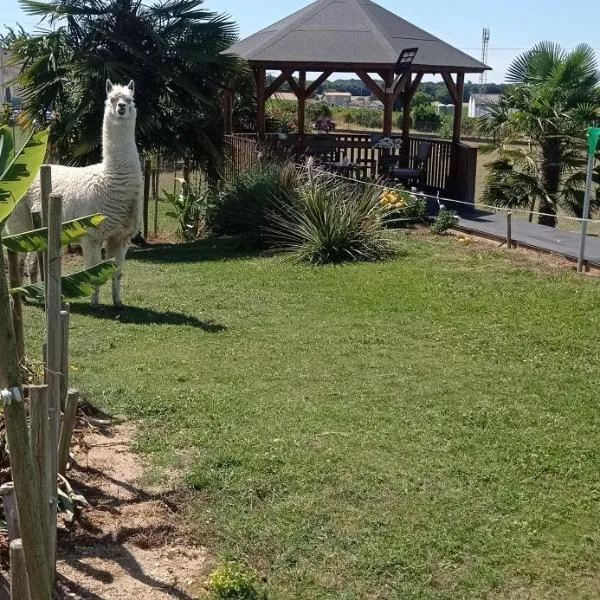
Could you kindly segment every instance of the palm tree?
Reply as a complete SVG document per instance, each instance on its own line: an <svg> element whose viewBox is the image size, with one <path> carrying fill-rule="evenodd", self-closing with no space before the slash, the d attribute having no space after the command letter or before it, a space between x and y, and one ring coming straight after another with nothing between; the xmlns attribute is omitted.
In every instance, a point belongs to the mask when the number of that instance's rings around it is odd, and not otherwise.
<svg viewBox="0 0 600 600"><path fill-rule="evenodd" d="M238 68L235 59L220 54L237 39L237 27L224 16L201 9L203 0L157 0L151 4L140 0L19 0L26 14L40 17L50 25L49 30L37 35L11 32L6 41L22 67L19 81L25 106L25 119L35 121L51 107L55 116L51 123L51 143L57 158L64 162L84 164L98 160L106 77L116 81L135 80L138 111L138 139L142 150L172 155L199 163L211 162L219 158L222 147L220 98L226 82Z"/></svg>
<svg viewBox="0 0 600 600"><path fill-rule="evenodd" d="M537 205L540 213L539 223L555 227L557 220L556 215L559 208L577 216L581 216L583 203L583 186L585 179L585 139L586 127L600 120L600 75L593 50L588 45L580 45L568 53L552 42L541 42L517 58L508 69L507 80L514 85L503 93L499 103L488 107L488 114L480 119L481 131L497 140L494 147L499 150L499 158L491 163L484 193L485 201L502 206L525 206L532 212ZM596 209L600 205L595 198L593 205Z"/></svg>

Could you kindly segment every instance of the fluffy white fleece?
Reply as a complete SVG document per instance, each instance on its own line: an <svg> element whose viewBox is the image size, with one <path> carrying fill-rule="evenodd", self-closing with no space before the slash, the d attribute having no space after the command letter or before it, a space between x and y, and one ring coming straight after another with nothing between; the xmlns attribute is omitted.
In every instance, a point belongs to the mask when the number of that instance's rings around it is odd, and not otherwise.
<svg viewBox="0 0 600 600"><path fill-rule="evenodd" d="M99 212L107 218L100 227L89 232L81 241L86 266L92 266L101 261L101 250L104 243L107 257L116 259L120 269L113 275L112 288L114 306L121 306L121 277L129 240L138 231L142 211L143 183L140 160L135 141L136 110L134 100L134 81L125 86L114 85L108 80L106 86L107 95L103 122L102 163L80 168L52 165L52 191L63 195L63 221L69 220ZM27 196L17 207L7 224L11 234L32 229L31 211L40 211L40 197L39 180L36 180ZM98 304L99 290L92 296L92 304Z"/></svg>

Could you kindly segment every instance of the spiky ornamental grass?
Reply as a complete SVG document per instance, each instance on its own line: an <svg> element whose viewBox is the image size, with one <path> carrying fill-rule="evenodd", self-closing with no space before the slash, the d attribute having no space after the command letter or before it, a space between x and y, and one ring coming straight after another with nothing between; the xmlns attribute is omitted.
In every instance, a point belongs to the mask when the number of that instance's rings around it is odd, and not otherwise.
<svg viewBox="0 0 600 600"><path fill-rule="evenodd" d="M377 261L391 257L396 250L384 225L391 212L381 201L381 192L379 188L344 181L328 173L314 171L313 163L309 163L307 180L298 190L297 201L278 206L278 210L270 213L269 218L270 223L266 229L268 238L274 247L293 253L298 260L316 265L357 261Z"/></svg>

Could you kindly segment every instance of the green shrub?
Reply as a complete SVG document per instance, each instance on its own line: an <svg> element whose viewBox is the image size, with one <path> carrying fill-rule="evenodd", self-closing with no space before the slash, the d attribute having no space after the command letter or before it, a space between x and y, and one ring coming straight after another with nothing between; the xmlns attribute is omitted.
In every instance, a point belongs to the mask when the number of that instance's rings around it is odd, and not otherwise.
<svg viewBox="0 0 600 600"><path fill-rule="evenodd" d="M386 221L386 224L391 227L408 227L419 222L424 223L427 218L427 206L426 199L422 196L403 190L390 190L386 188L381 194L380 201L389 211L389 217Z"/></svg>
<svg viewBox="0 0 600 600"><path fill-rule="evenodd" d="M320 117L332 118L332 112L331 108L327 103L323 102L314 102L312 103L307 103L306 108L306 118L307 122L312 123L316 122Z"/></svg>
<svg viewBox="0 0 600 600"><path fill-rule="evenodd" d="M277 161L261 163L249 170L243 172L221 185L220 189L212 194L206 210L206 226L209 234L216 236L227 235L240 235L244 237L247 245L254 248L261 248L265 243L263 230L267 223L268 215L273 213L278 207L294 201L300 182L300 174L292 163Z"/></svg>
<svg viewBox="0 0 600 600"><path fill-rule="evenodd" d="M281 207L277 213L273 213L268 233L274 246L294 253L298 260L315 264L337 263L355 261L375 261L390 257L394 250L385 228L385 222L389 215L389 209L382 204L380 190L372 186L357 185L343 182L327 173L315 173L310 164L307 182L300 188L298 201Z"/></svg>
<svg viewBox="0 0 600 600"><path fill-rule="evenodd" d="M449 229L457 225L458 219L456 211L448 209L442 207L439 212L431 226L431 231L436 234L441 235L445 233Z"/></svg>
<svg viewBox="0 0 600 600"><path fill-rule="evenodd" d="M216 598L226 600L266 600L266 595L260 593L256 586L256 575L240 564L232 562L226 562L209 575L208 582L209 589Z"/></svg>
<svg viewBox="0 0 600 600"><path fill-rule="evenodd" d="M209 200L209 189L206 184L194 185L186 182L180 178L181 190L179 194L175 193L171 193L163 189L163 199L171 205L171 209L165 215L178 221L178 235L185 240L193 240L198 238L204 221Z"/></svg>
<svg viewBox="0 0 600 600"><path fill-rule="evenodd" d="M412 113L413 125L415 129L425 132L435 132L439 130L442 124L442 119L437 113L435 108L432 105L420 104L413 109Z"/></svg>

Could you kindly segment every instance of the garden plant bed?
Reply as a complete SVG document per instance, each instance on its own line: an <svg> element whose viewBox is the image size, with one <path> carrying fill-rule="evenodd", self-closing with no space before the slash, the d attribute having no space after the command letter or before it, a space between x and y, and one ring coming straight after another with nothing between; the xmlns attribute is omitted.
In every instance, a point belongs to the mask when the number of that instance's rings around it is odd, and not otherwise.
<svg viewBox="0 0 600 600"><path fill-rule="evenodd" d="M76 598L85 600L140 599L157 600L169 598L188 600L198 598L207 575L206 568L210 564L207 551L194 540L184 515L191 493L179 490L167 490L144 484L144 467L141 459L131 448L136 426L125 423L112 423L82 415L74 437L74 467L67 473L74 490L85 497L90 505L80 511L72 523L66 523L63 517L59 520L57 577L59 598ZM5 566L8 550L3 538L1 545Z"/></svg>

